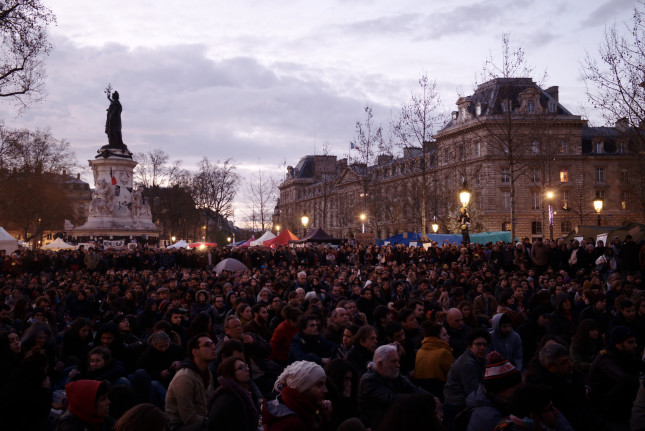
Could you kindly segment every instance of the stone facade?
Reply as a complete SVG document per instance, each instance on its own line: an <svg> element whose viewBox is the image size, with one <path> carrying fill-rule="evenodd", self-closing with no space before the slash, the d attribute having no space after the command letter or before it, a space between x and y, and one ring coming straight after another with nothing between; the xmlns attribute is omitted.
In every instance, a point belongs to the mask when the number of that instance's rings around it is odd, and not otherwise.
<svg viewBox="0 0 645 431"><path fill-rule="evenodd" d="M450 120L435 136L435 141L425 144L425 174L428 208L426 233L435 215L441 232L457 232L458 192L465 180L472 194L469 206L473 232L511 230L511 208L515 207L515 233L517 237L549 237L549 212L551 216L554 238L565 236L579 225L597 224L597 216L591 201L598 195L605 200L600 216L602 224L618 226L632 222L645 222L645 169L641 165L643 150L629 138L629 131L618 123L615 127L589 127L585 119L570 112L559 103L557 86L543 90L529 78L497 79L480 85L472 95L458 99ZM423 156L422 148L407 148L401 157L380 156L369 166L330 156L304 156L296 167L288 167L274 215L274 223L302 235L301 215L307 214L310 219L308 227L321 227L331 235L346 237L361 230L360 213L366 214L366 230L382 238L405 231L421 231Z"/></svg>

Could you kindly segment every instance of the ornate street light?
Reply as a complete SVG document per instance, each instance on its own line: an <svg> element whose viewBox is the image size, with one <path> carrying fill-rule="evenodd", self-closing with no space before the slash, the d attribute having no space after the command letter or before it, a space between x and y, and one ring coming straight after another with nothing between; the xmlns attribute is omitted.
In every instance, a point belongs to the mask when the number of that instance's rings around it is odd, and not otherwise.
<svg viewBox="0 0 645 431"><path fill-rule="evenodd" d="M462 207L467 207L469 203L471 197L471 193L467 187L467 183L464 179L463 185L459 192L459 198L462 205Z"/></svg>
<svg viewBox="0 0 645 431"><path fill-rule="evenodd" d="M365 233L365 226L366 214L361 212L360 217L362 224L362 233Z"/></svg>
<svg viewBox="0 0 645 431"><path fill-rule="evenodd" d="M436 234L438 231L439 225L436 221L434 222L433 222L431 226L434 233Z"/></svg>
<svg viewBox="0 0 645 431"><path fill-rule="evenodd" d="M176 237L174 236L172 236L171 239L174 244L176 240Z"/></svg>
<svg viewBox="0 0 645 431"><path fill-rule="evenodd" d="M309 222L309 218L305 213L301 218L301 222L303 226L303 236L307 235L306 234L306 229Z"/></svg>
<svg viewBox="0 0 645 431"><path fill-rule="evenodd" d="M597 213L597 225L601 227L601 210L602 212L604 202L599 192L596 192L596 197L593 201L593 206L594 208Z"/></svg>

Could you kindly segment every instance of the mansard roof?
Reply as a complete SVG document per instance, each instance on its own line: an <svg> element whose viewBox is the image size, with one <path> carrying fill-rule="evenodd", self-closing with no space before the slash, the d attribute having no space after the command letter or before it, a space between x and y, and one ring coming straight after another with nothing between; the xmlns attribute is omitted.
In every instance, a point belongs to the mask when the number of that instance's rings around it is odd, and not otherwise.
<svg viewBox="0 0 645 431"><path fill-rule="evenodd" d="M556 109L552 114L566 116L574 115L558 102L558 87L551 87L545 90L530 78L495 78L478 86L472 95L461 97L457 100L458 111L454 112L451 119L442 130L447 129L464 122L462 108L466 108L467 113L470 118L504 114L507 105L514 111L521 107L523 95L539 96L539 102L543 109L548 113L549 103L555 103Z"/></svg>

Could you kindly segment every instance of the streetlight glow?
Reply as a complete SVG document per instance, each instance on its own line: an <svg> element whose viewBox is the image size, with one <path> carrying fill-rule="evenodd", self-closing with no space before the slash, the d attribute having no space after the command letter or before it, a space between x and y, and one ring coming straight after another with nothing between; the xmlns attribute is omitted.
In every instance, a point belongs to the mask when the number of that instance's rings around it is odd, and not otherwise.
<svg viewBox="0 0 645 431"><path fill-rule="evenodd" d="M436 234L437 232L439 227L438 223L434 222L433 222L431 226L434 233Z"/></svg>
<svg viewBox="0 0 645 431"><path fill-rule="evenodd" d="M459 192L459 198L462 205L462 207L467 207L471 197L471 194L467 186L467 182L465 181L464 180L463 185L463 186Z"/></svg>

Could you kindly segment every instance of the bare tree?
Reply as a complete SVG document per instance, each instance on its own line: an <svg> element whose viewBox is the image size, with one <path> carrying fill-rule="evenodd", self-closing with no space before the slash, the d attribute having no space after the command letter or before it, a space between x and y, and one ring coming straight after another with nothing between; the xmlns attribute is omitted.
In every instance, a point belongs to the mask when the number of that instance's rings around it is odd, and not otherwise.
<svg viewBox="0 0 645 431"><path fill-rule="evenodd" d="M428 201L428 186L429 156L428 152L432 137L437 130L444 122L444 117L441 111L441 102L436 82L431 80L424 74L419 78L417 91L411 92L409 101L402 107L400 115L393 128L394 135L399 139L399 144L403 147L420 147L422 155L416 161L422 177L421 192L421 218L422 234L425 235L427 231Z"/></svg>
<svg viewBox="0 0 645 431"><path fill-rule="evenodd" d="M160 186L167 180L167 176L169 172L169 168L167 164L169 160L169 155L161 149L154 149L146 153L135 153L134 158L137 163L134 174L135 183L147 189L155 188Z"/></svg>
<svg viewBox="0 0 645 431"><path fill-rule="evenodd" d="M3 185L3 191L0 195L0 223L10 228L19 230L27 242L40 237L45 230L61 229L65 219L72 219L74 215L70 198L64 188L64 173L78 167L74 154L70 150L69 142L55 139L49 131L9 130L3 129L0 135L2 139L0 146L3 150L0 156L0 180Z"/></svg>
<svg viewBox="0 0 645 431"><path fill-rule="evenodd" d="M613 123L621 119L626 119L642 141L645 131L643 127L645 116L645 48L645 3L641 2L634 10L632 25L624 24L626 35L621 32L621 26L613 25L605 29L604 39L599 48L600 62L589 53L581 63L581 73L587 87L587 97L594 107L601 109L602 115L608 122Z"/></svg>
<svg viewBox="0 0 645 431"><path fill-rule="evenodd" d="M211 163L206 156L198 163L198 171L193 175L191 191L197 208L203 216L204 222L206 227L205 231L209 232L210 219L214 219L217 227L222 226L224 220L233 215L233 201L237 192L239 180L239 176L235 171L236 167L232 164L232 160L228 159L222 162Z"/></svg>
<svg viewBox="0 0 645 431"><path fill-rule="evenodd" d="M361 189L362 211L367 211L370 192L373 181L373 177L369 168L374 162L378 150L384 146L382 127L375 125L371 106L366 106L364 109L366 117L364 122L356 121L356 135L353 144L358 155L356 158L357 163L352 166L359 179Z"/></svg>
<svg viewBox="0 0 645 431"><path fill-rule="evenodd" d="M254 228L257 221L262 232L263 232L269 227L273 212L278 196L278 180L267 173L264 169L259 168L257 172L252 175L247 181L247 185L250 209L252 214L252 220Z"/></svg>
<svg viewBox="0 0 645 431"><path fill-rule="evenodd" d="M45 67L43 59L50 53L51 46L47 38L47 27L56 20L54 14L38 0L8 0L0 3L0 77L0 97L11 99L23 108L27 106L30 102L39 100L44 94Z"/></svg>
<svg viewBox="0 0 645 431"><path fill-rule="evenodd" d="M518 180L527 172L527 156L531 153L532 142L527 136L526 121L534 123L535 119L530 117L531 113L525 103L521 100L517 90L518 81L512 78L518 78L531 76L533 69L528 65L522 48L512 49L508 33L502 36L502 46L501 59L497 59L491 54L484 64L481 76L485 82L493 80L497 86L496 100L492 100L486 115L475 117L483 127L486 133L485 140L490 157L501 158L508 168L507 174L510 189L511 237L515 237L516 221L516 188ZM466 98L459 98L458 105L467 102ZM466 108L461 108L463 117L468 115ZM530 87L528 81L532 81L529 77L525 86Z"/></svg>

